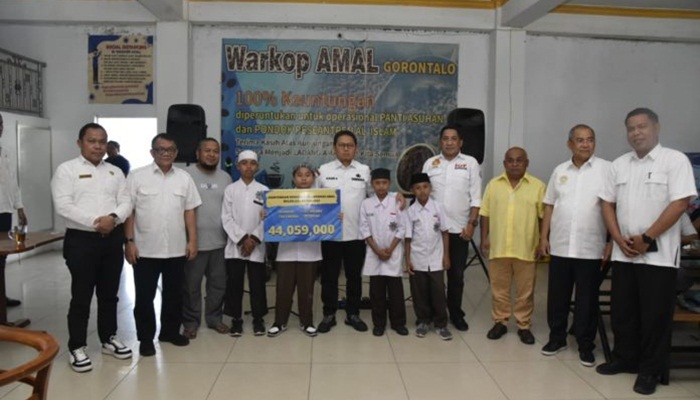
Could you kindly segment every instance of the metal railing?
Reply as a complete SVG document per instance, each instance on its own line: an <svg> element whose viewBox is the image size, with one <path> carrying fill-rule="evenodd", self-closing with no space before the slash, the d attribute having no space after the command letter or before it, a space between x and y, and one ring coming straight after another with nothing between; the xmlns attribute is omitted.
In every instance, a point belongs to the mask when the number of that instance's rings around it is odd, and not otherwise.
<svg viewBox="0 0 700 400"><path fill-rule="evenodd" d="M0 110L3 110L16 113L29 114L41 117L43 116L43 69L47 64L0 48Z"/></svg>

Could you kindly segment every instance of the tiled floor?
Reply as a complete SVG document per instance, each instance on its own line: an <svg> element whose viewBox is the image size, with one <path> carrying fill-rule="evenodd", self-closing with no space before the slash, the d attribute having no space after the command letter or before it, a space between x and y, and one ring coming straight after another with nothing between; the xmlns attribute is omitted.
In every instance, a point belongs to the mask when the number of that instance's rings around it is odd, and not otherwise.
<svg viewBox="0 0 700 400"><path fill-rule="evenodd" d="M28 317L32 319L31 328L45 330L56 336L62 346L51 375L49 399L180 399L187 400L210 399L349 399L353 400L380 399L626 399L643 397L631 391L634 375L606 377L580 365L573 339L570 348L554 357L543 357L539 352L547 337L545 313L546 287L546 266L539 267L533 330L538 342L533 347L519 343L512 321L507 335L499 341L488 340L485 335L490 326L490 298L485 275L477 265L468 269L464 304L471 330L463 334L454 330L455 340L443 343L434 333L421 340L413 336L401 337L391 331L383 337L374 337L369 333L357 333L341 323L330 333L310 339L296 329L290 329L278 338L252 337L249 319L243 337L235 339L204 328L188 347L180 348L167 344L157 345L158 354L151 358L120 361L100 354L94 319L94 303L88 340L94 371L82 374L74 373L68 366L65 345L67 338L66 316L69 300L70 278L59 252L49 252L7 266L8 295L24 300L23 306L10 311L10 319ZM660 386L653 398L676 399L700 398L700 374L695 370L673 370L670 386ZM131 266L124 269L119 309L120 336L133 347L138 349L132 315L133 289ZM33 352L3 342L0 346L0 368L8 368L30 358ZM26 386L14 384L0 387L0 399L25 399L30 394ZM319 321L321 308L318 284L316 290L315 315ZM274 278L268 289L270 304L274 302ZM364 321L370 321L369 311L362 310ZM408 302L409 322L414 315ZM596 351L597 360L602 360L602 352Z"/></svg>

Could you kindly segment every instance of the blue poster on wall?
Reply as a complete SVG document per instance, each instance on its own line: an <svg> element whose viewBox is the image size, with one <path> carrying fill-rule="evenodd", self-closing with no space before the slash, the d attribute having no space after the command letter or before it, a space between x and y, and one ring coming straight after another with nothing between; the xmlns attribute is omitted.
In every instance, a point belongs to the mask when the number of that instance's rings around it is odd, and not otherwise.
<svg viewBox="0 0 700 400"><path fill-rule="evenodd" d="M458 83L458 44L297 40L266 40L224 39L222 44L222 166L236 178L235 160L238 153L246 148L255 151L260 155L260 171L257 178L272 189L290 187L292 166L305 162L318 166L333 159L332 140L335 133L341 130L350 130L358 136L357 159L373 168L382 167L395 171L394 185L401 189L408 189L411 174L419 171L424 160L436 153L439 129L446 124L446 115L456 107Z"/></svg>
<svg viewBox="0 0 700 400"><path fill-rule="evenodd" d="M693 168L694 175L696 188L700 195L700 153L686 153L690 160ZM697 210L700 210L700 198L695 198L691 203L689 212L697 212Z"/></svg>

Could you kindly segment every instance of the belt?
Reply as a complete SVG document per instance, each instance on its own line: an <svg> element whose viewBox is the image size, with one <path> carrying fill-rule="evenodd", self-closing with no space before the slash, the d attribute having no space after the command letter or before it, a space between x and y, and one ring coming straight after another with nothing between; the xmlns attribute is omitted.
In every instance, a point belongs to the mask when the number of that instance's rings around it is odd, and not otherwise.
<svg viewBox="0 0 700 400"><path fill-rule="evenodd" d="M95 239L106 239L113 238L116 236L123 237L123 225L118 225L108 234L104 235L98 232L80 230L70 228L66 229L66 235L70 234L71 235L77 237Z"/></svg>

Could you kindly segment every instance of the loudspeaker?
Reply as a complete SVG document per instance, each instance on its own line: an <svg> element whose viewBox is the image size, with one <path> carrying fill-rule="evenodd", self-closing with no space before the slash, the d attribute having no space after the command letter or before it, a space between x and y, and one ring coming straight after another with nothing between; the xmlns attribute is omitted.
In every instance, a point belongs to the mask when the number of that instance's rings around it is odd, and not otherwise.
<svg viewBox="0 0 700 400"><path fill-rule="evenodd" d="M200 141L206 137L207 126L205 122L205 112L201 106L193 104L174 104L169 107L166 128L166 133L173 137L178 148L178 153L175 162L196 162L196 150Z"/></svg>
<svg viewBox="0 0 700 400"><path fill-rule="evenodd" d="M479 164L483 163L485 148L485 119L483 111L477 109L463 108L458 108L453 110L448 114L447 121L448 125L453 125L457 127L463 139L462 153L469 155L475 158Z"/></svg>

